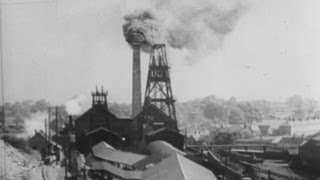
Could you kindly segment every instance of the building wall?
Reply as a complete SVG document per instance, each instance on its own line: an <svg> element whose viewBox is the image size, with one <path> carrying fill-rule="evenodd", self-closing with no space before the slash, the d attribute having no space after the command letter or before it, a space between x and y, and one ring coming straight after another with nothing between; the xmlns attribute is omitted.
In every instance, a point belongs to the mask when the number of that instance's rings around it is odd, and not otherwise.
<svg viewBox="0 0 320 180"><path fill-rule="evenodd" d="M181 150L183 149L184 143L184 136L178 133L174 132L170 130L164 130L154 134L150 135L146 135L146 145L154 141L161 140L165 141L169 143L173 146Z"/></svg>
<svg viewBox="0 0 320 180"><path fill-rule="evenodd" d="M283 133L283 135L302 135L307 136L312 135L320 131L320 120L318 119L312 119L310 120L302 120L290 121L285 124L280 126L279 129L279 133Z"/></svg>
<svg viewBox="0 0 320 180"><path fill-rule="evenodd" d="M302 160L304 165L311 167L315 169L320 170L320 141L316 140L310 140L302 146L299 150L299 155Z"/></svg>
<svg viewBox="0 0 320 180"><path fill-rule="evenodd" d="M40 151L43 147L44 149L46 145L46 141L41 135L37 134L31 138L28 142L29 146L33 149L35 150L39 150Z"/></svg>

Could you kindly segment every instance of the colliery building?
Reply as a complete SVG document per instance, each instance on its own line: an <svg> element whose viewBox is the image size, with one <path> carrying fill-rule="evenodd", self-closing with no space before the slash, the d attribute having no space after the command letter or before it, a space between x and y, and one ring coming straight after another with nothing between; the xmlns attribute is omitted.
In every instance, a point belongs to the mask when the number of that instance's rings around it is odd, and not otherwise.
<svg viewBox="0 0 320 180"><path fill-rule="evenodd" d="M172 130L173 123L167 115L155 106L153 105L146 106L137 116L132 119L124 118L119 118L110 112L108 108L107 97L108 93L98 89L92 93L92 107L75 120L76 146L79 151L84 154L88 154L93 146L103 141L104 141L111 145L117 149L130 150L141 152L150 142L158 140L164 140L168 142L179 149L183 149L184 136Z"/></svg>

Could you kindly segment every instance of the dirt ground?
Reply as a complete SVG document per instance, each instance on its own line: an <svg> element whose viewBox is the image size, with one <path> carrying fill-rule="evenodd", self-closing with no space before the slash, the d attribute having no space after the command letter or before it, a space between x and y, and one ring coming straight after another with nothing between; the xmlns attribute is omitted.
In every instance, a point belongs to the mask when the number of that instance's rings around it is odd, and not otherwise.
<svg viewBox="0 0 320 180"><path fill-rule="evenodd" d="M58 165L47 166L42 164L40 160L40 155L36 152L30 155L16 149L0 140L0 179L3 180L58 180L63 179L64 172L62 168Z"/></svg>

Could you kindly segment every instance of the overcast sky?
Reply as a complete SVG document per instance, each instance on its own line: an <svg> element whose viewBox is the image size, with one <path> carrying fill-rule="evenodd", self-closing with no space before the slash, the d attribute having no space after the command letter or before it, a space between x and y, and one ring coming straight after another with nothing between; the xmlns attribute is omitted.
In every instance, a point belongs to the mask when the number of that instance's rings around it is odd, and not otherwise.
<svg viewBox="0 0 320 180"><path fill-rule="evenodd" d="M63 103L73 96L79 94L88 94L98 85L102 85L109 90L109 100L120 102L131 102L132 51L125 41L122 32L123 16L129 12L141 8L149 8L145 1L93 0L2 0L2 12L3 52L5 84L5 95L6 101L18 101L26 99L40 99L45 98L54 104ZM235 97L239 100L265 99L274 100L283 100L294 94L320 99L320 0L253 0L248 3L248 7L239 19L234 28L225 38L220 48L211 50L210 54L190 61L179 58L179 52L168 48L168 56L171 66L171 73L173 92L178 101L182 101L212 95L223 98ZM148 60L148 54L142 54L142 90L145 86Z"/></svg>

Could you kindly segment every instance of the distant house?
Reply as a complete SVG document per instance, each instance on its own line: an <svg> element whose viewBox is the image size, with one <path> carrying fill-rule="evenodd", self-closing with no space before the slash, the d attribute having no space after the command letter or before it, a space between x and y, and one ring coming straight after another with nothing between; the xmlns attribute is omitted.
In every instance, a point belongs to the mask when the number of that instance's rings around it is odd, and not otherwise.
<svg viewBox="0 0 320 180"><path fill-rule="evenodd" d="M43 131L36 131L34 136L31 137L28 141L29 146L33 149L36 150L40 151L47 147L48 145L52 145L59 148L60 149L62 149L62 147L53 141L46 137Z"/></svg>
<svg viewBox="0 0 320 180"><path fill-rule="evenodd" d="M268 125L259 125L260 135L265 136L269 135L270 133L270 126Z"/></svg>
<svg viewBox="0 0 320 180"><path fill-rule="evenodd" d="M299 149L299 155L302 161L303 165L307 166L319 171L320 169L320 136L318 133L317 135L313 137L309 140L302 144L300 148Z"/></svg>
<svg viewBox="0 0 320 180"><path fill-rule="evenodd" d="M291 120L286 122L279 126L279 127L278 131L279 135L291 135L289 136L298 135L309 136L314 134L318 132L320 129L320 120L318 119L307 119L297 120L293 119Z"/></svg>
<svg viewBox="0 0 320 180"><path fill-rule="evenodd" d="M6 132L13 133L20 133L24 131L24 121L22 119L14 117L6 117L5 122L5 128ZM1 129L0 132L4 131L3 130L3 121L1 118L0 129Z"/></svg>

